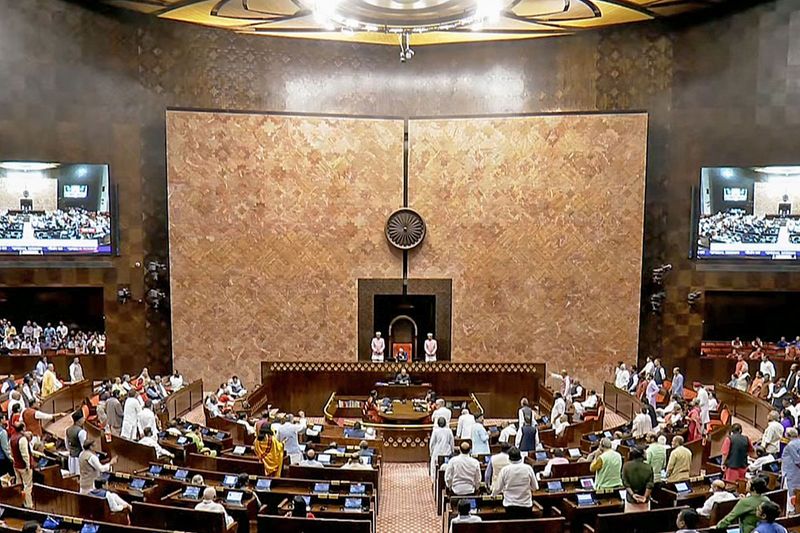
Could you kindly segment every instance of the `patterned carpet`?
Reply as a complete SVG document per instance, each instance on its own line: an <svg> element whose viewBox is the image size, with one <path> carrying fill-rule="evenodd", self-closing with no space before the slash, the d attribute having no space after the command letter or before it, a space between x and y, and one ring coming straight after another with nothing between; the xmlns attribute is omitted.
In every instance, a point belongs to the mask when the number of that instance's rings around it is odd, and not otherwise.
<svg viewBox="0 0 800 533"><path fill-rule="evenodd" d="M441 519L435 514L435 503L430 478L428 474L428 465L424 463L384 463L380 499L380 509L377 526L377 533L435 533L442 530Z"/></svg>

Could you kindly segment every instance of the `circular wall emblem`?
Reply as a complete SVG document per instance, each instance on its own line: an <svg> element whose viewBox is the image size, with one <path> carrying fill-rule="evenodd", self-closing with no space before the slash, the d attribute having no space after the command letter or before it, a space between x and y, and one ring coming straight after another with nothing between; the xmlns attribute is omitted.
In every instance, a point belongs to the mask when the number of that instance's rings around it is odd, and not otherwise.
<svg viewBox="0 0 800 533"><path fill-rule="evenodd" d="M424 221L420 215L415 211L409 208L401 208L392 213L387 220L385 233L388 240L392 245L399 249L408 250L416 247L424 240L426 233L426 226Z"/></svg>

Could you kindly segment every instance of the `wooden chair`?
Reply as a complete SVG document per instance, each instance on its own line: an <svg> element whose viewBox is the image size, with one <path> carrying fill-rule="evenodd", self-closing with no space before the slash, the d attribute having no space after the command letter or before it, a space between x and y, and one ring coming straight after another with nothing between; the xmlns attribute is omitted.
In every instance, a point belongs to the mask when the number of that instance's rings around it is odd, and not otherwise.
<svg viewBox="0 0 800 533"><path fill-rule="evenodd" d="M257 533L371 533L371 522L364 520L321 519L323 518L310 519L295 517L264 515L257 515Z"/></svg>
<svg viewBox="0 0 800 533"><path fill-rule="evenodd" d="M197 510L146 503L134 502L131 517L132 525L142 527L180 531L193 531L199 533L224 533L235 531L238 526L235 521L230 528L226 527L224 514Z"/></svg>
<svg viewBox="0 0 800 533"><path fill-rule="evenodd" d="M485 521L477 523L452 523L452 529L453 533L527 533L531 532L544 533L563 533L565 525L565 518L555 518Z"/></svg>
<svg viewBox="0 0 800 533"><path fill-rule="evenodd" d="M620 532L631 533L656 533L676 531L676 519L679 513L688 507L673 507L675 508L658 509L639 512L598 514L594 527L584 525L584 531L588 533L616 533Z"/></svg>

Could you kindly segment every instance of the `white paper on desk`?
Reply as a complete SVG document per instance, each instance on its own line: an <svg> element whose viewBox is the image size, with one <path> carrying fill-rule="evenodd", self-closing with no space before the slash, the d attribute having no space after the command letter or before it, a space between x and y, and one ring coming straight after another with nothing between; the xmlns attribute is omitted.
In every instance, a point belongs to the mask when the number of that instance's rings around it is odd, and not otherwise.
<svg viewBox="0 0 800 533"><path fill-rule="evenodd" d="M319 435L319 431L315 431L314 429L307 429L306 431L306 435L312 437L318 436Z"/></svg>

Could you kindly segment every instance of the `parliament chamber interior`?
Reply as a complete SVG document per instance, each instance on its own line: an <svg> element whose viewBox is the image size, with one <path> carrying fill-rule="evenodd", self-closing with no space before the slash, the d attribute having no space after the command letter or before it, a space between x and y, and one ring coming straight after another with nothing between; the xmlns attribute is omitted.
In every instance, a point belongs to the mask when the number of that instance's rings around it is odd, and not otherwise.
<svg viewBox="0 0 800 533"><path fill-rule="evenodd" d="M393 533L800 533L800 146L800 2L789 0L0 0L0 532Z"/></svg>

